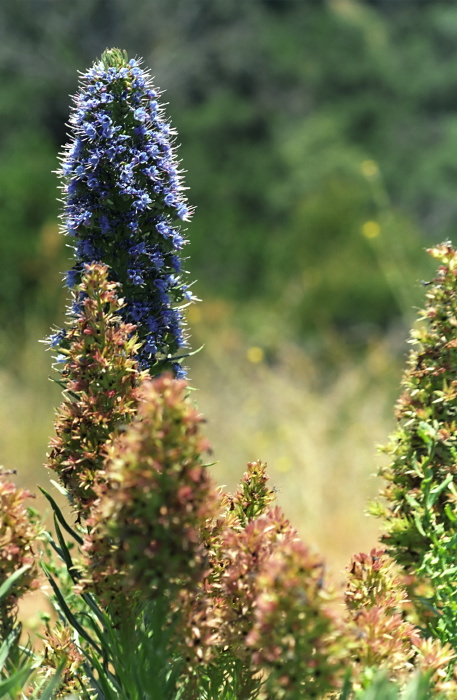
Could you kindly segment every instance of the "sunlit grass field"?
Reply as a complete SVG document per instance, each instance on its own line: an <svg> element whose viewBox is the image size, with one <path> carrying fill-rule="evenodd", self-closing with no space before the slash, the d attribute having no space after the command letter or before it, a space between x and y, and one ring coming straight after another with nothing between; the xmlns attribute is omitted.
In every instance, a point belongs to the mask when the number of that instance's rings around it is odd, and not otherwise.
<svg viewBox="0 0 457 700"><path fill-rule="evenodd" d="M375 474L383 458L377 452L377 444L384 443L393 425L393 404L398 394L403 361L402 355L388 337L380 337L356 356L340 349L328 366L292 341L281 341L273 331L265 344L258 340L266 335L258 330L259 318L249 328L235 321L236 310L226 302L214 300L194 306L189 316L193 347L205 346L188 361L194 400L207 419L206 431L213 448L213 474L218 483L232 489L240 478L247 462L259 459L266 461L279 503L305 540L325 554L330 568L336 576L346 566L353 552L370 549L377 541L378 523L365 513L368 502L377 493L378 483ZM60 400L60 388L50 380L52 356L38 340L46 335L47 330L34 322L30 327L27 342L18 348L14 364L21 372L13 372L6 366L0 370L0 463L4 468L17 470L17 483L38 493L37 484L48 486L51 476L43 466L49 437L52 433L54 411ZM37 506L40 511L47 510L44 501L37 495ZM262 323L276 326L271 318Z"/></svg>

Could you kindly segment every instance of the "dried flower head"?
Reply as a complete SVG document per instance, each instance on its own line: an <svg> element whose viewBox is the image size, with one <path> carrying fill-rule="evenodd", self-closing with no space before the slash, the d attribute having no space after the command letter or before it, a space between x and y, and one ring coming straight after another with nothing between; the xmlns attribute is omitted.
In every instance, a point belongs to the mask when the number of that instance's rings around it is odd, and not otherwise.
<svg viewBox="0 0 457 700"><path fill-rule="evenodd" d="M111 279L122 284L125 303L120 312L124 321L137 326L140 343L137 350L140 367L152 369L153 374L171 367L178 376L185 375L175 354L186 345L180 304L192 301L193 297L189 288L182 280L180 252L185 242L179 223L189 219L191 212L183 194L182 179L173 147L174 131L165 119L158 99L159 94L146 70L142 69L138 60L129 60L119 49L110 49L82 76L80 92L74 97L75 105L70 121L72 139L64 151L61 172L64 199L63 232L72 237L76 263L67 275L67 283L71 288L80 281L85 264L97 261L109 265Z"/></svg>
<svg viewBox="0 0 457 700"><path fill-rule="evenodd" d="M63 340L59 351L65 363L63 377L65 383L64 400L58 411L55 423L56 437L51 440L51 450L46 464L49 468L56 471L76 509L79 516L87 517L95 496L95 484L100 477L109 444L118 430L132 420L138 404L138 385L145 373L139 373L136 358L138 347L138 340L133 326L122 321L120 314L124 301L118 297L119 285L108 280L108 268L100 263L85 266L82 280L77 289L78 312Z"/></svg>

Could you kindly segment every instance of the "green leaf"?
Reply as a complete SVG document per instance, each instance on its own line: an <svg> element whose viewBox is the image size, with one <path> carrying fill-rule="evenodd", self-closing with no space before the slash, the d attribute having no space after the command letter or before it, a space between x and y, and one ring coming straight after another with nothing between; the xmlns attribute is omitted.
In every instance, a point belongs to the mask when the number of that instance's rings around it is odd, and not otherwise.
<svg viewBox="0 0 457 700"><path fill-rule="evenodd" d="M9 653L12 647L17 640L18 636L18 629L13 629L3 642L0 648L0 671L2 670L9 655Z"/></svg>
<svg viewBox="0 0 457 700"><path fill-rule="evenodd" d="M57 668L56 673L49 680L45 679L36 689L34 693L30 698L30 700L51 700L54 696L54 692L59 686L61 682L62 676L66 663L66 659L63 659Z"/></svg>
<svg viewBox="0 0 457 700"><path fill-rule="evenodd" d="M50 483L67 499L68 499L69 501L70 497L68 490L64 487L57 481L50 479Z"/></svg>
<svg viewBox="0 0 457 700"><path fill-rule="evenodd" d="M31 568L31 565L25 565L19 569L12 574L4 581L0 587L0 600L4 598L9 592L16 582L27 570Z"/></svg>
<svg viewBox="0 0 457 700"><path fill-rule="evenodd" d="M426 497L426 508L432 508L438 498L438 497L449 485L453 480L453 475L449 473L444 481L430 490Z"/></svg>
<svg viewBox="0 0 457 700"><path fill-rule="evenodd" d="M457 513L449 503L446 503L444 509L445 513L449 520L454 523L457 522Z"/></svg>
<svg viewBox="0 0 457 700"><path fill-rule="evenodd" d="M61 530L55 512L54 514L54 523L56 531L57 536L61 547L61 555L69 573L74 582L76 583L79 577L76 574L71 555L66 542L64 538Z"/></svg>
<svg viewBox="0 0 457 700"><path fill-rule="evenodd" d="M83 593L82 596L83 599L101 623L106 627L108 619L106 615L100 608L95 601L91 595L87 593Z"/></svg>
<svg viewBox="0 0 457 700"><path fill-rule="evenodd" d="M404 692L404 695L402 696L402 700L428 700L429 696L430 686L429 680L427 676L421 674L417 674L414 678L408 685Z"/></svg>
<svg viewBox="0 0 457 700"><path fill-rule="evenodd" d="M4 697L12 691L16 693L21 690L32 672L32 667L30 664L19 669L7 678L0 680L0 698Z"/></svg>
<svg viewBox="0 0 457 700"><path fill-rule="evenodd" d="M82 545L84 541L80 535L72 528L67 523L59 507L55 501L52 497L46 490L41 487L39 487L40 490L46 498L50 504L53 510L56 517L63 527L78 543L78 544Z"/></svg>
<svg viewBox="0 0 457 700"><path fill-rule="evenodd" d="M418 436L422 439L425 444L430 447L430 445L436 438L437 431L436 431L435 427L421 420L417 428L417 432Z"/></svg>
<svg viewBox="0 0 457 700"><path fill-rule="evenodd" d="M420 519L420 517L417 513L415 514L414 515L414 522L418 531L423 537L427 536Z"/></svg>
<svg viewBox="0 0 457 700"><path fill-rule="evenodd" d="M103 700L121 700L121 698L125 698L127 700L127 696L123 693L121 694L122 690L118 683L115 682L116 687L114 688L112 682L108 681L106 670L102 666L97 658L92 656L87 657L97 671L99 677L95 678L91 671L87 672L92 682L102 690L103 694ZM110 675L112 681L114 680L111 673Z"/></svg>
<svg viewBox="0 0 457 700"><path fill-rule="evenodd" d="M86 641L102 656L102 650L82 626L76 618L68 606L60 590L54 580L49 570L44 562L42 562L42 567L52 587L64 615L72 626L81 636Z"/></svg>
<svg viewBox="0 0 457 700"><path fill-rule="evenodd" d="M352 689L351 676L351 672L352 671L348 670L345 675L344 681L339 700L349 700Z"/></svg>

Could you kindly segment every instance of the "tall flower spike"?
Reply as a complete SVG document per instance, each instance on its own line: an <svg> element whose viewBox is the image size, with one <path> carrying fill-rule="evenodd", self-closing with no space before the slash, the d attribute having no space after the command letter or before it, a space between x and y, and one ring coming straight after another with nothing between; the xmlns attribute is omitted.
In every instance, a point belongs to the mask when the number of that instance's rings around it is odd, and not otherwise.
<svg viewBox="0 0 457 700"><path fill-rule="evenodd" d="M444 642L450 641L456 646L457 620L454 611L457 605L454 568L457 555L457 522L455 508L457 496L457 252L450 244L443 244L429 251L440 263L438 276L427 288L427 305L420 317L422 323L411 335L415 346L409 357L409 366L403 378L403 391L396 408L398 425L385 451L391 456L391 463L380 471L386 482L382 493L387 503L373 507L373 512L384 517L386 531L383 542L392 556L414 580L412 586L415 602L422 615L422 623Z"/></svg>
<svg viewBox="0 0 457 700"><path fill-rule="evenodd" d="M182 306L193 299L190 289L182 280L180 252L185 242L179 223L190 218L191 211L184 196L181 175L173 147L174 131L166 120L158 100L159 92L153 85L148 72L142 69L138 60L129 60L119 49L109 49L82 77L80 91L74 99L75 105L70 120L72 136L64 151L60 173L64 198L63 232L72 238L76 263L67 274L67 286L74 287L80 280L85 263L102 262L110 267L110 279L122 283L125 302L121 315L126 322L135 324L141 344L138 355L141 368L151 368L153 375L171 367L177 377L186 375L176 356L187 343L183 328Z"/></svg>
<svg viewBox="0 0 457 700"><path fill-rule="evenodd" d="M201 417L186 397L186 381L172 379L171 375L164 376L143 382L137 416L127 428L113 443L106 463L106 485L99 490L100 498L89 522L91 530L86 539L86 586L95 591L102 603L116 611L116 595L121 593L121 605L125 607L125 590L133 597L133 591L142 592L144 598L157 598L164 595L174 596L182 588L193 588L202 577L206 566L206 558L200 530L213 513L218 501L208 470L204 465L202 457L209 445L200 432Z"/></svg>
<svg viewBox="0 0 457 700"><path fill-rule="evenodd" d="M253 626L246 639L246 644L252 652L252 663L267 674L266 687L269 698L295 700L321 698L336 690L341 682L346 643L336 614L329 604L332 598L324 583L324 563L318 555L314 554L300 541L291 534L273 553L270 559L259 575L258 585L260 592L256 601Z"/></svg>
<svg viewBox="0 0 457 700"><path fill-rule="evenodd" d="M79 516L86 517L95 498L94 485L101 479L107 447L120 427L130 422L136 412L138 401L138 387L145 372L139 372L135 358L138 348L138 338L134 333L135 327L122 321L120 317L124 301L117 296L118 284L108 281L108 269L99 263L85 267L82 281L75 293L79 311L65 336L60 341L59 358L64 361L63 377L66 383L63 402L58 410L55 423L56 435L51 441L51 450L46 465L56 472L67 490Z"/></svg>

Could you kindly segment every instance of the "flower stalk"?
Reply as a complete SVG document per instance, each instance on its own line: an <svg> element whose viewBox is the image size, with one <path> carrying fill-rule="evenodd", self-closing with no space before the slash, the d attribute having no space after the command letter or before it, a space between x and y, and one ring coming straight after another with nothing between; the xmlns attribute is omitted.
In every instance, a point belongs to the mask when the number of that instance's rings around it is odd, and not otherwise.
<svg viewBox="0 0 457 700"><path fill-rule="evenodd" d="M67 285L72 288L80 283L86 263L101 262L109 267L110 280L121 284L125 303L120 313L125 322L136 326L140 344L136 353L141 368L147 368L155 375L169 368L179 377L185 374L178 356L187 345L182 308L194 298L183 278L181 251L186 242L180 224L190 218L191 210L184 195L182 176L173 146L175 133L165 118L159 99L159 92L154 86L148 73L136 59L128 60L126 54L117 49L110 49L82 76L80 90L74 99L74 108L70 118L71 138L63 153L61 171L64 210L62 218L64 233L70 238L76 262L66 277ZM51 340L59 342L59 336Z"/></svg>
<svg viewBox="0 0 457 700"><path fill-rule="evenodd" d="M384 519L385 531L383 541L389 552L410 578L410 590L421 616L421 624L433 635L457 648L457 593L455 585L455 563L457 559L457 518L455 512L457 495L457 252L449 242L428 251L440 264L437 277L427 288L427 305L420 315L420 325L413 331L411 340L414 345L403 380L403 392L396 406L397 426L385 451L391 456L391 463L380 471L386 482L382 492L385 502L374 506L373 511Z"/></svg>
<svg viewBox="0 0 457 700"><path fill-rule="evenodd" d="M47 466L57 473L79 517L87 518L96 496L95 487L102 475L103 466L109 445L119 430L133 419L137 409L139 385L146 373L139 370L136 358L139 344L134 325L125 323L120 316L125 302L118 296L119 285L109 280L107 267L100 264L85 265L81 282L75 291L75 297L78 301L78 312L61 341L57 359L63 363L62 377L65 383L64 400L58 410L55 424L56 436L51 440Z"/></svg>

